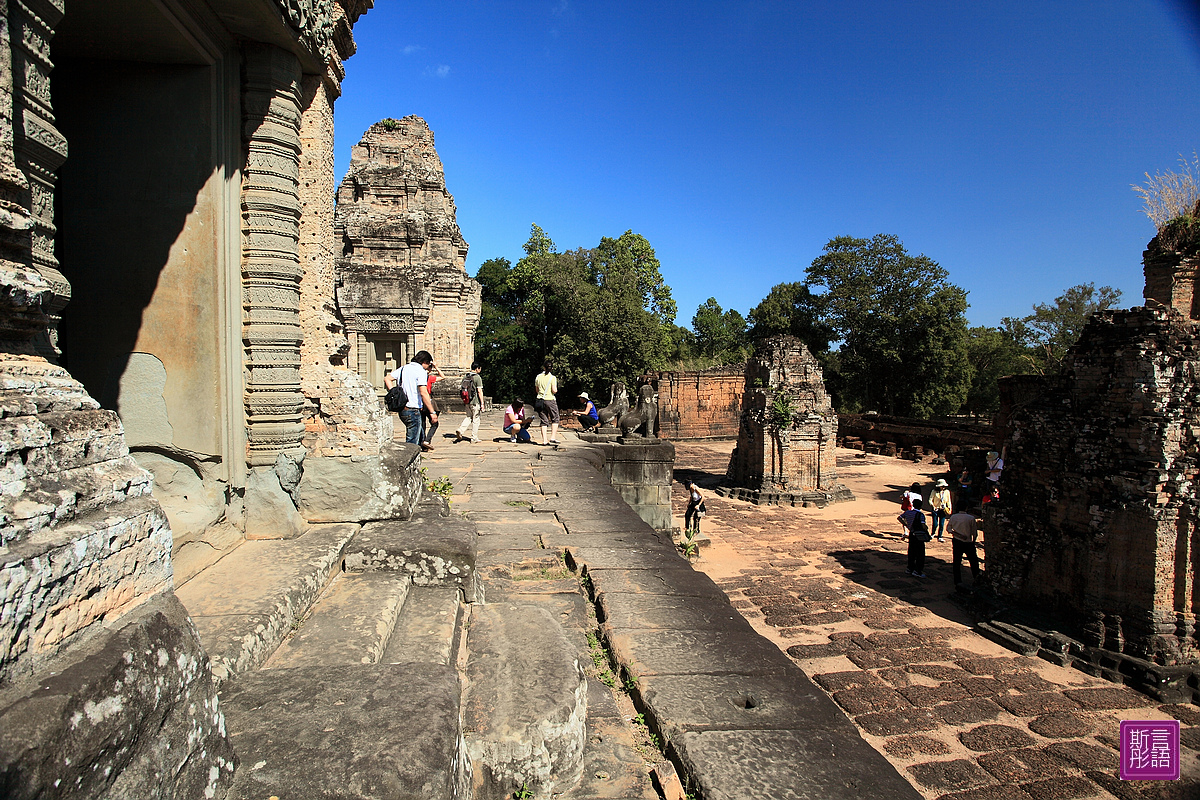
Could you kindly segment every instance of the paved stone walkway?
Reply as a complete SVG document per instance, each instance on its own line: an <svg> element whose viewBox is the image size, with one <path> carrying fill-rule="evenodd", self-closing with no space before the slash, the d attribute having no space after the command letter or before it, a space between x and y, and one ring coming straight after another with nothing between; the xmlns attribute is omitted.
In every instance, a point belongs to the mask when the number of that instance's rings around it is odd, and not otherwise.
<svg viewBox="0 0 1200 800"><path fill-rule="evenodd" d="M714 539L695 566L714 578L757 631L777 644L836 701L873 745L926 797L947 800L1041 800L1073 798L1200 798L1200 708L1194 705L1163 705L1129 689L1037 659L1019 656L972 632L968 616L949 600L953 587L949 562L950 544L929 543L925 581L906 574L906 546L897 536L898 495L915 479L929 486L940 468L839 450L839 473L860 500L824 509L758 507L706 493L704 532ZM1176 718L1183 722L1183 780L1178 782L1122 782L1117 778L1119 720ZM725 471L732 443L677 444L676 476L714 487ZM673 490L674 513L681 521L687 495L678 483Z"/></svg>
<svg viewBox="0 0 1200 800"><path fill-rule="evenodd" d="M917 798L917 794L862 738L833 702L770 642L757 635L709 578L691 568L665 533L653 531L622 500L600 471L602 455L565 432L563 446L516 445L490 437L500 419L485 416L480 445L441 439L423 461L431 478L446 475L454 485L452 512L463 513L478 526L478 574L485 587L487 603L540 604L561 622L586 660L587 634L594 631L610 652L616 681L630 691L642 719L703 800L851 800L858 797ZM660 755L632 747L621 731L629 726L593 671L589 677L588 749L604 757L585 767L583 782L564 796L573 800L648 798L645 766L666 767ZM594 617L579 590L580 578L594 603ZM683 792L667 789L666 798L682 800ZM595 667L608 671L602 656Z"/></svg>

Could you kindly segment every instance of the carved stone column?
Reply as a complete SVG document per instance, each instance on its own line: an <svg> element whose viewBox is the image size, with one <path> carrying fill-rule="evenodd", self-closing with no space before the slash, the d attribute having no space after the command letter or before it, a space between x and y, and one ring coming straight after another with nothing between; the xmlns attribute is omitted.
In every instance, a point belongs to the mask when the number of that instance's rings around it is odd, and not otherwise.
<svg viewBox="0 0 1200 800"><path fill-rule="evenodd" d="M243 337L245 349L245 396L247 419L247 462L250 467L273 465L280 451L298 451L304 432L302 418L303 398L300 387L300 301L299 218L300 96L301 66L294 55L269 45L250 45L244 51L243 131L247 147L242 194Z"/></svg>
<svg viewBox="0 0 1200 800"><path fill-rule="evenodd" d="M8 0L9 43L11 51L12 108L13 140L15 167L26 176L28 199L2 198L31 211L31 238L26 241L23 231L17 242L29 241L31 265L50 285L54 295L47 308L49 323L48 332L35 341L38 353L55 360L60 352L57 346L57 327L71 294L70 284L59 270L54 251L54 191L57 170L67 156L67 141L56 128L50 93L50 40L64 13L64 0ZM18 189L13 181L3 181L4 194Z"/></svg>

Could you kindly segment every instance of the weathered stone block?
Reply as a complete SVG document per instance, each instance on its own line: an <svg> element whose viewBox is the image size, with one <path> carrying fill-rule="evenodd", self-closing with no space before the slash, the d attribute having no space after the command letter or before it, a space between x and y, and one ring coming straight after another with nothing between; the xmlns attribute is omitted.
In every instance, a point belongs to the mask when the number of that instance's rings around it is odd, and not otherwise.
<svg viewBox="0 0 1200 800"><path fill-rule="evenodd" d="M23 695L0 708L0 794L10 798L59 797L220 797L231 784L235 763L204 651L185 611L169 591L140 606L116 631L102 631L39 674Z"/></svg>
<svg viewBox="0 0 1200 800"><path fill-rule="evenodd" d="M475 607L468 635L467 689L462 707L468 749L476 769L474 796L486 800L500 800L525 787L539 798L547 798L571 788L581 777L587 706L587 682L575 655L577 648L569 642L558 622L542 607L498 604Z"/></svg>
<svg viewBox="0 0 1200 800"><path fill-rule="evenodd" d="M245 531L247 539L294 539L303 532L303 522L289 494L283 489L273 468L255 468L246 477L245 512Z"/></svg>
<svg viewBox="0 0 1200 800"><path fill-rule="evenodd" d="M379 455L348 458L325 458L311 457L306 460L300 486L300 514L309 522L350 522L399 518L404 520L410 516L423 488L420 472L420 450L416 445L391 443L384 446Z"/></svg>

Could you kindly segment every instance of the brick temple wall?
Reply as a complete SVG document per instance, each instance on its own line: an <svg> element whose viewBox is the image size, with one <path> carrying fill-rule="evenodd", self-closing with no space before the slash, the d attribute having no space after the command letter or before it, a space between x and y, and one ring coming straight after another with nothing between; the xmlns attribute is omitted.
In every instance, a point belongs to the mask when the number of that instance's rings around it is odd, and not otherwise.
<svg viewBox="0 0 1200 800"><path fill-rule="evenodd" d="M1200 381L1200 324L1166 308L1141 308L1106 312L1094 317L1057 375L1043 379L1039 393L1028 376L1005 384L1004 435L1008 462L1001 482L1003 502L987 522L987 567L993 588L1004 598L1065 618L1083 633L1085 644L1168 664L1195 662L1198 654L1194 620L1199 607L1195 578L1200 561L1200 537L1197 533L1197 476L1200 471Z"/></svg>
<svg viewBox="0 0 1200 800"><path fill-rule="evenodd" d="M662 372L645 376L649 380L656 381L658 388L658 434L660 438L675 440L736 438L738 434L738 423L745 384L744 365L699 371Z"/></svg>

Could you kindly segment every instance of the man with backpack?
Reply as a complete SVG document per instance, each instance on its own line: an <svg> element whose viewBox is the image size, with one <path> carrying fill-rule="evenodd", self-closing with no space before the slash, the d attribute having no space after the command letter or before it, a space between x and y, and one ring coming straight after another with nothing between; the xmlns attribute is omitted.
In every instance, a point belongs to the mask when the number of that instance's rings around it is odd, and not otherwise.
<svg viewBox="0 0 1200 800"><path fill-rule="evenodd" d="M430 423L437 424L438 416L434 410L428 388L428 369L433 363L433 358L428 351L420 350L408 364L394 370L384 377L384 384L390 395L398 385L405 405L397 411L406 428L406 442L418 445L422 445L422 416L421 409L427 405L431 406Z"/></svg>
<svg viewBox="0 0 1200 800"><path fill-rule="evenodd" d="M481 376L481 364L476 361L471 364L471 370L464 375L460 384L460 395L465 406L466 415L456 430L455 444L463 440L468 429L470 429L470 442L479 443L478 432L481 414L483 393L483 384Z"/></svg>

